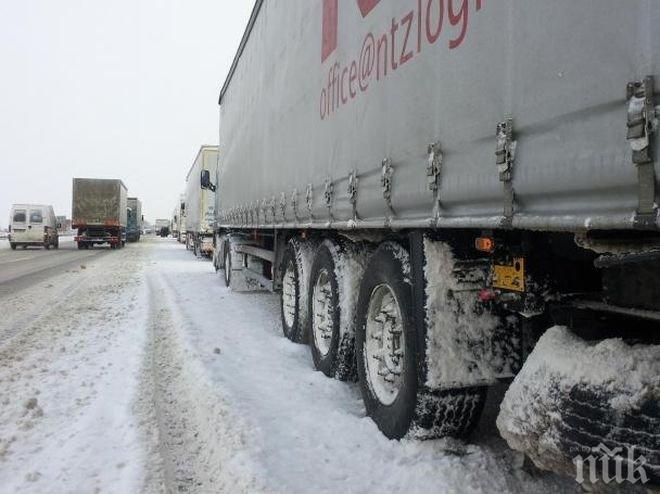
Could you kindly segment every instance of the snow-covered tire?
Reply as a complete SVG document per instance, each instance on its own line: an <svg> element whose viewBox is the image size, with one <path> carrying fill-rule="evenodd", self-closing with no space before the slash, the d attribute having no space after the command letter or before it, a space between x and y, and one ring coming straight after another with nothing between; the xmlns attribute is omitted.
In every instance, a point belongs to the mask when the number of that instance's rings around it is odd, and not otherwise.
<svg viewBox="0 0 660 494"><path fill-rule="evenodd" d="M393 242L386 242L379 247L369 261L360 288L356 317L356 351L359 382L367 412L387 438L400 439L406 436L424 439L449 436L459 438L467 437L477 425L485 402L487 387L474 387L437 391L420 388L418 384L419 363L417 359L416 343L418 339L414 319L409 253L400 245ZM375 383L385 360L389 364L397 362L382 354L376 361L367 343L369 338L373 338L373 328L382 328L381 343L385 337L385 322L391 324L391 330L397 325L403 339L394 344L394 337L388 348L396 347L403 350L403 354L399 359L399 365L392 369L401 375L393 378L398 391L392 400L383 399L383 384ZM374 314L374 303L384 294L390 298L397 309L378 320L379 314ZM401 321L389 323L388 318ZM370 368L376 362L377 367Z"/></svg>
<svg viewBox="0 0 660 494"><path fill-rule="evenodd" d="M340 300L337 267L333 253L337 247L327 240L317 249L310 276L308 299L309 327L309 337L310 347L315 368L329 377L334 377L337 369L340 334Z"/></svg>
<svg viewBox="0 0 660 494"><path fill-rule="evenodd" d="M485 403L487 392L487 387L471 387L438 391L423 391L418 395L414 423L410 431L410 436L420 439L427 439L444 437L465 438L471 435L478 424Z"/></svg>
<svg viewBox="0 0 660 494"><path fill-rule="evenodd" d="M367 413L386 436L392 439L401 439L408 433L415 416L417 392L417 362L415 346L416 333L412 311L413 306L410 279L409 255L403 247L393 242L387 242L380 245L371 258L361 282L356 315L356 355L359 383ZM391 341L385 342L385 321L389 324ZM384 354L389 343L391 354ZM392 378L392 383L388 384L384 377ZM382 332L380 336L375 332L380 327ZM381 373L387 374L379 379ZM394 356L397 351L400 356Z"/></svg>
<svg viewBox="0 0 660 494"><path fill-rule="evenodd" d="M281 287L280 302L282 326L284 335L292 341L300 343L307 343L309 339L308 284L311 267L318 243L315 239L302 240L295 238L289 241L285 249L280 265Z"/></svg>
<svg viewBox="0 0 660 494"><path fill-rule="evenodd" d="M632 447L634 460L644 455L645 461L644 471L649 481L657 486L660 481L660 345L642 344L631 345L620 339L613 338L599 341L583 340L566 328L554 327L545 332L510 387L502 403L497 423L501 434L512 448L525 453L539 468L561 472L574 476L576 472L575 458L579 455L585 460L589 457L596 458L599 472L605 462L613 475L618 461L626 479L629 473L627 459ZM583 473L586 480L589 476L588 472Z"/></svg>
<svg viewBox="0 0 660 494"><path fill-rule="evenodd" d="M355 317L359 287L370 248L364 244L354 244L350 242L337 242L326 240L317 249L311 269L308 293L308 303L310 346L315 367L329 377L335 377L341 380L357 381L357 371L355 363Z"/></svg>
<svg viewBox="0 0 660 494"><path fill-rule="evenodd" d="M232 264L231 243L226 239L223 251L223 278L226 287L231 287L232 268Z"/></svg>
<svg viewBox="0 0 660 494"><path fill-rule="evenodd" d="M565 452L573 452L586 452L603 444L611 451L619 450L621 454L616 456L626 459L628 449L634 445L634 459L644 456L647 466L645 470L650 482L660 486L660 393L658 393L660 386L656 387L656 393L645 397L637 403L635 409L619 411L610 406L611 393L604 389L583 384L578 384L573 388L560 406L561 414L561 422L557 425L560 433L559 445ZM623 465L623 476L628 477L628 471L624 460ZM613 457L610 461L611 471L615 470L615 461Z"/></svg>

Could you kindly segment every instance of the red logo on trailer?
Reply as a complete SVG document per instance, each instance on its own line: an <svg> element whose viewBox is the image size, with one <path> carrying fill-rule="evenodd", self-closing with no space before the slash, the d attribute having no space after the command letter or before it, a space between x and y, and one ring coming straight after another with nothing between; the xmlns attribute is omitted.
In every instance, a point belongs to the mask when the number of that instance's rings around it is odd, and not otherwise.
<svg viewBox="0 0 660 494"><path fill-rule="evenodd" d="M368 90L371 86L385 81L389 76L421 55L424 50L444 39L449 50L456 50L465 42L475 14L483 10L484 0L421 0L406 2L391 0L393 6L404 10L378 27L369 22L369 30L362 35L355 33L342 33L342 37L354 43L352 49L343 57L337 57L327 66L327 77L321 89L319 103L320 118L324 120ZM321 60L322 65L337 51L339 34L339 0L322 0L323 4ZM354 0L364 20L381 2L381 0ZM355 7L353 1L345 0L342 4L342 8L348 5ZM354 38L356 34L362 41L359 45Z"/></svg>
<svg viewBox="0 0 660 494"><path fill-rule="evenodd" d="M323 0L323 14L322 37L322 63L326 60L328 56L333 53L337 46L338 20L338 0ZM378 4L382 0L356 0L361 13L362 17L366 17Z"/></svg>

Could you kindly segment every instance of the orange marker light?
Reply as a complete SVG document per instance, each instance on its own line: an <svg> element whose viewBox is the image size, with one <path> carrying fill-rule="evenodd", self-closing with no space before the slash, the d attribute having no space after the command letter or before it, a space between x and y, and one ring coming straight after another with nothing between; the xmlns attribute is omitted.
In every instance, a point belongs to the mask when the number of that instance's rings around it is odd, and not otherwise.
<svg viewBox="0 0 660 494"><path fill-rule="evenodd" d="M490 253L494 252L495 248L495 243L493 239L489 237L479 237L475 239L475 248L479 251L483 252Z"/></svg>

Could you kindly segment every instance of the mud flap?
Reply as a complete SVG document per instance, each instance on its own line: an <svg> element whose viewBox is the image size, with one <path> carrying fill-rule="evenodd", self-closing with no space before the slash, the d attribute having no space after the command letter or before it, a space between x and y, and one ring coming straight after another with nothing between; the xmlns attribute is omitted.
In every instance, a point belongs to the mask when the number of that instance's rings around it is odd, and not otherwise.
<svg viewBox="0 0 660 494"><path fill-rule="evenodd" d="M414 421L409 434L419 438L448 436L459 437L468 436L478 422L485 398L486 386L497 378L512 376L519 362L521 339L518 334L516 325L483 307L460 307L470 299L477 305L477 289L466 295L462 292L453 299L458 305L443 306L429 297L436 297L439 292L428 288L438 285L437 274L428 269L429 255L433 255L434 242L419 232L410 233L410 256L412 280L412 294L416 332L416 350L418 394ZM480 331L475 335L456 318L437 318L439 310L459 313L475 309L484 311L476 317L485 320L485 324L477 325ZM475 284L475 279L469 279L460 286L454 281L448 287L467 290ZM436 324L440 319L444 320L445 325Z"/></svg>

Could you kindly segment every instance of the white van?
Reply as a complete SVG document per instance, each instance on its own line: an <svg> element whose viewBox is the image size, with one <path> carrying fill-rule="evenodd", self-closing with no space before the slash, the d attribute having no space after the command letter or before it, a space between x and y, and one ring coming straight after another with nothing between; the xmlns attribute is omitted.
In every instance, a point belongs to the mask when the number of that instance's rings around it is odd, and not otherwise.
<svg viewBox="0 0 660 494"><path fill-rule="evenodd" d="M42 246L49 250L52 245L56 250L59 246L58 225L52 206L46 205L16 204L12 206L10 217L10 226L9 239L11 248L15 250L18 246L22 246L24 249L31 245L38 246Z"/></svg>

